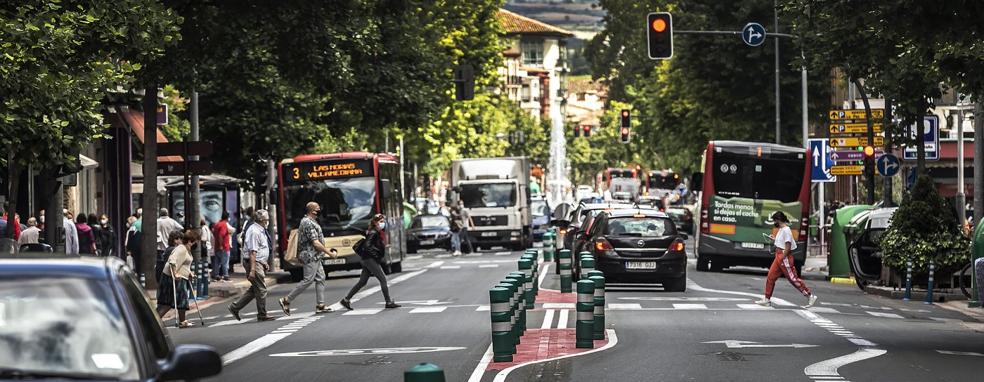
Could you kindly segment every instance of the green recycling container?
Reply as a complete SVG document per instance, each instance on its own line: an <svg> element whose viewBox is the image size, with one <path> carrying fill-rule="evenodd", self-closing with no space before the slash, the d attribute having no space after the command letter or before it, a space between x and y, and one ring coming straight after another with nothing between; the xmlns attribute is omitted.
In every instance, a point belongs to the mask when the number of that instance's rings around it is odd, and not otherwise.
<svg viewBox="0 0 984 382"><path fill-rule="evenodd" d="M850 264L848 254L848 238L845 234L845 229L854 217L859 214L865 212L870 211L872 207L868 205L852 205L839 208L836 212L831 230L828 259L829 277L849 277L851 273Z"/></svg>

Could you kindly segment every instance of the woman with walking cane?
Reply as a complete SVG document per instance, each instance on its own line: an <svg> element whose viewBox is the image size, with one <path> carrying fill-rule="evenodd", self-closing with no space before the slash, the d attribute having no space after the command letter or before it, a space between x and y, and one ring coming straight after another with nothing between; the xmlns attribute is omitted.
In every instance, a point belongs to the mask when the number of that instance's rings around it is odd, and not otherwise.
<svg viewBox="0 0 984 382"><path fill-rule="evenodd" d="M163 317L171 309L178 309L177 328L185 328L193 326L191 322L186 320L186 313L189 308L189 299L191 292L190 279L195 276L191 271L192 257L191 250L199 239L199 234L194 230L186 230L170 255L167 260L157 294L158 305L157 310L158 314Z"/></svg>

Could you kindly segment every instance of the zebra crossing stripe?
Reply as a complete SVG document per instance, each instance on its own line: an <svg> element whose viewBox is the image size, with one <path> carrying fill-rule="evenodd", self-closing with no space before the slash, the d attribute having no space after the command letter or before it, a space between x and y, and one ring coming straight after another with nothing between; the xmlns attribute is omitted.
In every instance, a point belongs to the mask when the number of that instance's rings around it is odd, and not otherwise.
<svg viewBox="0 0 984 382"><path fill-rule="evenodd" d="M548 329L552 327L555 311L554 309L547 309L544 318L543 322L541 326L541 329Z"/></svg>
<svg viewBox="0 0 984 382"><path fill-rule="evenodd" d="M903 319L904 317L894 313L889 313L877 312L867 311L865 312L869 314L876 317L889 318L899 319Z"/></svg>
<svg viewBox="0 0 984 382"><path fill-rule="evenodd" d="M448 308L445 306L438 307L423 307L415 308L409 311L410 314L433 313L439 313L443 312Z"/></svg>
<svg viewBox="0 0 984 382"><path fill-rule="evenodd" d="M685 310L706 310L708 309L706 305L704 304L673 304L674 309Z"/></svg>
<svg viewBox="0 0 984 382"><path fill-rule="evenodd" d="M382 308L370 308L368 309L357 309L346 312L342 314L343 316L350 315L373 315L378 313L382 311L384 309Z"/></svg>

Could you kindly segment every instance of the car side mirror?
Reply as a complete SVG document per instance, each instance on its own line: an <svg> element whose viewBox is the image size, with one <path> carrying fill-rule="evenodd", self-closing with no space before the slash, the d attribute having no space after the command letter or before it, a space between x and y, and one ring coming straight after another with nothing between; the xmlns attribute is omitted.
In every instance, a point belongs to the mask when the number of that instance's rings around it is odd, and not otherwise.
<svg viewBox="0 0 984 382"><path fill-rule="evenodd" d="M167 381L178 380L195 380L218 375L222 369L222 360L219 354L212 347L204 345L178 345L163 364L161 368L161 380Z"/></svg>
<svg viewBox="0 0 984 382"><path fill-rule="evenodd" d="M689 235L685 233L679 233L678 235L681 239L686 240L690 239L689 238Z"/></svg>
<svg viewBox="0 0 984 382"><path fill-rule="evenodd" d="M690 190L695 192L702 191L703 173L697 172L692 174L691 181Z"/></svg>

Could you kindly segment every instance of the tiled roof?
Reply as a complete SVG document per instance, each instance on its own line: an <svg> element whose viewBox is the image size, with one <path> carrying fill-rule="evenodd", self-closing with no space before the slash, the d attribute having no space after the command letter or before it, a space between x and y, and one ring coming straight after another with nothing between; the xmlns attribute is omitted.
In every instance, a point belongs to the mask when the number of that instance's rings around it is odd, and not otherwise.
<svg viewBox="0 0 984 382"><path fill-rule="evenodd" d="M504 9L499 9L498 16L507 34L529 34L552 35L556 35L564 37L574 37L573 33L564 29L547 24L537 20L520 15Z"/></svg>

